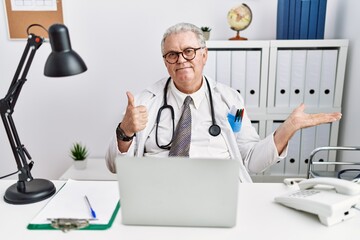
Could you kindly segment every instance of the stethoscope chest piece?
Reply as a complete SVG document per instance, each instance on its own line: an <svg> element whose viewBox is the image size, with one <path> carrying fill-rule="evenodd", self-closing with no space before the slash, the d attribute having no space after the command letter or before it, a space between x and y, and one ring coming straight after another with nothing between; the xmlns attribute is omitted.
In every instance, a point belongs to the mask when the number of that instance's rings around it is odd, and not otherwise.
<svg viewBox="0 0 360 240"><path fill-rule="evenodd" d="M221 130L219 126L215 124L214 124L209 127L209 131L210 135L216 137L214 136L218 136L220 134Z"/></svg>

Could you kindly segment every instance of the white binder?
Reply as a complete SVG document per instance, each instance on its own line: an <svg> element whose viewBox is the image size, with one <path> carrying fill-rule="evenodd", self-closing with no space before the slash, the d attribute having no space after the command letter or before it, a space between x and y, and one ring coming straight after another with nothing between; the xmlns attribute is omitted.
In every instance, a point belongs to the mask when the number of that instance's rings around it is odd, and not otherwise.
<svg viewBox="0 0 360 240"><path fill-rule="evenodd" d="M246 70L246 84L245 105L249 108L255 108L259 107L260 91L260 83L261 61L261 51L259 50L253 50L251 51L247 51Z"/></svg>
<svg viewBox="0 0 360 240"><path fill-rule="evenodd" d="M231 62L231 86L235 89L239 91L242 96L245 96L245 92L246 72L246 51L241 50L237 51L233 50L235 51L232 51Z"/></svg>
<svg viewBox="0 0 360 240"><path fill-rule="evenodd" d="M310 128L305 128L301 130L301 139L300 158L300 164L299 175L305 176L307 173L308 162L309 160L310 154L315 148L315 137L316 127L308 127Z"/></svg>
<svg viewBox="0 0 360 240"><path fill-rule="evenodd" d="M329 123L327 124L318 125L316 128L316 139L315 146L316 148L320 147L329 146L330 132L331 128L331 124ZM328 161L329 156L329 152L327 151L319 151L314 157L313 161ZM322 166L317 165L315 170L316 171L327 171L327 169L326 165Z"/></svg>
<svg viewBox="0 0 360 240"><path fill-rule="evenodd" d="M306 76L305 84L305 88L304 103L309 107L317 107L318 105L319 97L320 85L321 73L321 69L322 63L321 65L322 57L322 50L308 50L307 55Z"/></svg>
<svg viewBox="0 0 360 240"><path fill-rule="evenodd" d="M258 134L259 134L259 121L251 121L252 125L255 129Z"/></svg>
<svg viewBox="0 0 360 240"><path fill-rule="evenodd" d="M217 55L216 74L216 81L219 82L223 83L229 86L231 86L231 52L229 51L217 51Z"/></svg>
<svg viewBox="0 0 360 240"><path fill-rule="evenodd" d="M279 50L277 53L277 60L276 81L275 102L275 107L288 107L289 105L290 88L291 74L291 67L292 51L290 50Z"/></svg>
<svg viewBox="0 0 360 240"><path fill-rule="evenodd" d="M291 63L292 61L291 72L291 76L290 97L290 102L289 106L292 108L299 106L300 104L304 102L304 90L305 80L306 62L306 58L307 54L306 50L293 50L292 53L292 58Z"/></svg>
<svg viewBox="0 0 360 240"><path fill-rule="evenodd" d="M288 152L285 162L285 175L289 175L293 176L297 175L299 171L300 161L300 151L301 131L297 131L291 139L290 138Z"/></svg>
<svg viewBox="0 0 360 240"><path fill-rule="evenodd" d="M319 107L331 107L333 106L334 98L334 94L336 75L337 64L338 50L323 50L321 78L320 88L320 92Z"/></svg>
<svg viewBox="0 0 360 240"><path fill-rule="evenodd" d="M216 59L217 51L208 51L208 58L205 67L204 66L204 71L205 75L216 80Z"/></svg>

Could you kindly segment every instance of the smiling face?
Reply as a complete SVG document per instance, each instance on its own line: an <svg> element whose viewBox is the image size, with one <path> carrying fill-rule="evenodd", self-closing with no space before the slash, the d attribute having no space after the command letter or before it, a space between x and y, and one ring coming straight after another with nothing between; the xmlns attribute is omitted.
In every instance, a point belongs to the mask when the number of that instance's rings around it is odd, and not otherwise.
<svg viewBox="0 0 360 240"><path fill-rule="evenodd" d="M204 68L207 58L207 49L203 48L196 51L196 57L192 60L188 61L180 54L177 62L173 64L168 63L164 58L164 62L167 68L169 74L173 80L177 89L184 93L189 94L197 91L201 87L202 83L203 68ZM165 54L172 51L175 52L181 52L188 48L193 48L195 49L201 47L199 42L195 34L189 30L185 32L174 33L165 38L164 44L164 52Z"/></svg>

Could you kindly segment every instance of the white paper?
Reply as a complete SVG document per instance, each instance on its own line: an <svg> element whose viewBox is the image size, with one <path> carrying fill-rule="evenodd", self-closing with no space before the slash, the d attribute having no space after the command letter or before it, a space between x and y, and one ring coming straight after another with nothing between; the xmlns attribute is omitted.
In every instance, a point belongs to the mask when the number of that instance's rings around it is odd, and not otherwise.
<svg viewBox="0 0 360 240"><path fill-rule="evenodd" d="M69 179L66 183L31 222L31 224L49 224L49 218L65 218L88 219L92 218L89 207L85 199L85 195L87 196L93 209L96 213L97 220L91 221L91 224L108 224L119 200L118 181L78 181Z"/></svg>
<svg viewBox="0 0 360 240"><path fill-rule="evenodd" d="M57 11L57 7L56 0L11 0L11 7L12 11Z"/></svg>

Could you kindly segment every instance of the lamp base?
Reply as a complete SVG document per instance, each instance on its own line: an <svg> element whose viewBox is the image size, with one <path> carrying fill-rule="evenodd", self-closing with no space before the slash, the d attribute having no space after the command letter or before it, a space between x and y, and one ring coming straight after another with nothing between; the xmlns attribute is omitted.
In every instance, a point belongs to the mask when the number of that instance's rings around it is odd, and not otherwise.
<svg viewBox="0 0 360 240"><path fill-rule="evenodd" d="M4 197L5 202L12 204L26 204L33 203L44 200L48 198L53 195L57 191L54 185L51 181L44 179L34 179L28 182L18 182L10 186L6 191ZM18 189L19 184L24 185L20 187L24 190Z"/></svg>

